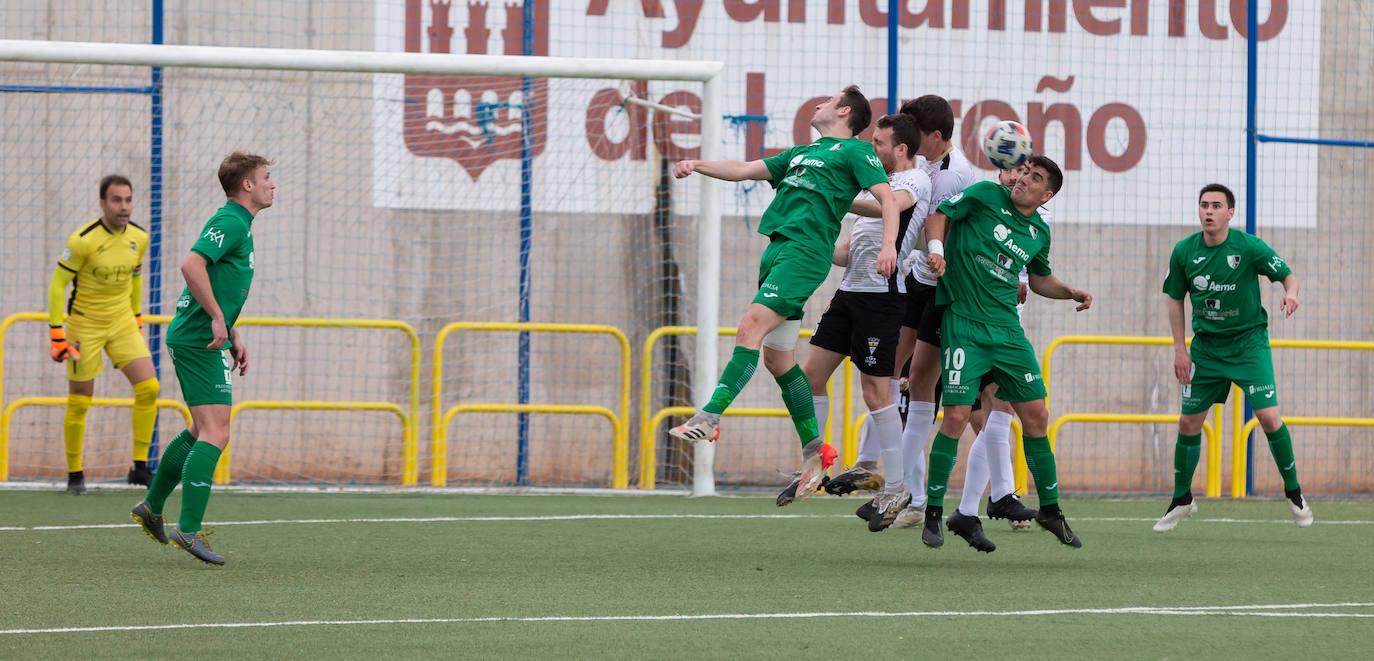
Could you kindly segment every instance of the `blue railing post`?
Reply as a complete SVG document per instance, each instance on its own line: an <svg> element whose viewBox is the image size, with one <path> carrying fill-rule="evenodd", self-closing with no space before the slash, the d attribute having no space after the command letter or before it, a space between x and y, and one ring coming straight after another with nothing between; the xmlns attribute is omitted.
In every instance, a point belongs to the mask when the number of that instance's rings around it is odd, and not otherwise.
<svg viewBox="0 0 1374 661"><path fill-rule="evenodd" d="M149 240L147 272L148 314L162 314L162 254L163 232L162 226L163 190L163 124L162 67L154 66L151 71L150 114L150 177L149 200ZM156 374L160 379L160 347L162 339L162 325L150 324L147 330L147 340ZM152 0L152 44L162 44L164 39L163 28L164 9L162 0ZM155 422L149 453L149 466L155 468L159 459L157 426Z"/></svg>
<svg viewBox="0 0 1374 661"><path fill-rule="evenodd" d="M1258 33L1257 0L1247 0L1247 81L1246 104L1246 232L1252 235L1257 234L1257 136L1256 122ZM1254 435L1253 430L1245 440L1248 449L1245 469L1246 478L1246 495L1253 495ZM1253 416L1253 412L1247 401L1233 403L1244 406L1244 421L1248 422ZM1239 468L1232 466L1233 471Z"/></svg>
<svg viewBox="0 0 1374 661"><path fill-rule="evenodd" d="M520 322L530 322L531 275L530 262L532 247L532 198L533 130L532 110L535 106L533 79L522 77L520 228L519 263L520 269L518 316ZM518 338L518 403L528 405L530 398L530 334L522 331ZM519 413L516 481L517 485L528 485L529 459L529 413ZM522 52L526 57L534 54L534 0L523 0Z"/></svg>

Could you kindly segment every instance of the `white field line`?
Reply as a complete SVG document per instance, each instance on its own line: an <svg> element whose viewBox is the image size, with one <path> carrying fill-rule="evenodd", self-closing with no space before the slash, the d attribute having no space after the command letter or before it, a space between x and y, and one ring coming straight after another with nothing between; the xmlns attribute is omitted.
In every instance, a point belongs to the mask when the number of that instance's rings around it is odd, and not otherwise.
<svg viewBox="0 0 1374 661"><path fill-rule="evenodd" d="M785 520L812 519L851 519L851 514L577 514L570 515L514 516L401 517L377 518L289 519L277 519L204 522L208 526L391 523L518 522L546 522L600 520ZM0 532L93 530L106 529L137 528L135 523L23 526L0 526ZM1290 519L1260 520L1216 518L1212 519L1194 519L1198 522L1232 524L1292 524ZM1073 518L1073 522L1154 522L1153 518L1103 517ZM1374 525L1374 520L1356 520L1328 521L1318 520L1314 523L1329 525Z"/></svg>
<svg viewBox="0 0 1374 661"><path fill-rule="evenodd" d="M1372 617L1374 613L1301 612L1310 609L1359 608L1374 608L1374 602L1341 603L1262 604L1221 606L1124 607L1120 608L1015 610L1007 611L910 611L896 612L874 611L842 612L764 613L571 616L439 618L267 621L255 622L200 623L15 629L1 629L0 635L144 631L178 629L262 628L292 626L348 626L371 625L571 622L647 622L670 621L734 620L900 617L1052 616L1057 615L1232 615L1299 617Z"/></svg>

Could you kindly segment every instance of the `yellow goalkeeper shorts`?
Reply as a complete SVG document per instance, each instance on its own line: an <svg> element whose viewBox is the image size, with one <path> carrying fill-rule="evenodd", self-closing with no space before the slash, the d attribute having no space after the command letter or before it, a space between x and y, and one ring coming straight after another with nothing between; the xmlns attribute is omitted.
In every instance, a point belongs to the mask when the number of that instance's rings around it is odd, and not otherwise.
<svg viewBox="0 0 1374 661"><path fill-rule="evenodd" d="M81 382L92 380L104 370L101 351L107 353L115 369L121 369L138 358L150 357L150 352L133 316L113 321L94 321L75 314L68 318L66 326L68 340L76 346L82 357L78 360L66 360L68 380Z"/></svg>

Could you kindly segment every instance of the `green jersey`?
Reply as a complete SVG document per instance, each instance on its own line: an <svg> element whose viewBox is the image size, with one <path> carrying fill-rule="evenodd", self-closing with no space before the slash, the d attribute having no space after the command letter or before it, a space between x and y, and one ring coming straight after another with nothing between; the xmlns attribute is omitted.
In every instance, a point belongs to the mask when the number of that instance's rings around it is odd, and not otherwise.
<svg viewBox="0 0 1374 661"><path fill-rule="evenodd" d="M214 297L224 316L226 328L233 328L249 293L254 272L254 247L251 228L253 217L244 207L233 201L228 201L206 224L191 250L204 258ZM186 287L178 299L176 312L167 332L167 344L203 348L213 340L210 317Z"/></svg>
<svg viewBox="0 0 1374 661"><path fill-rule="evenodd" d="M1196 335L1235 334L1256 328L1267 327L1267 313L1261 304L1257 276L1263 276L1272 281L1281 281L1292 273L1285 261L1261 239L1236 229L1229 229L1225 240L1217 246L1206 246L1202 232L1198 232L1177 243L1171 254L1168 271L1163 286L1163 292L1175 300L1183 300L1186 294L1191 296L1193 312L1192 327Z"/></svg>
<svg viewBox="0 0 1374 661"><path fill-rule="evenodd" d="M1012 202L1009 189L989 180L973 184L940 205L937 210L950 218L945 250L946 272L939 279L935 304L948 307L948 311L968 319L998 326L1021 326L1016 308L1020 274L1023 268L1033 275L1050 276L1049 254L1051 239L1050 229L1037 211L1028 216L1020 213Z"/></svg>
<svg viewBox="0 0 1374 661"><path fill-rule="evenodd" d="M808 145L800 145L763 160L769 171L776 196L765 211L759 225L758 232L765 235L776 234L817 247L823 247L827 254L832 250L841 229L841 221L859 192L877 184L889 182L887 176L870 143L856 138L843 139L823 137Z"/></svg>

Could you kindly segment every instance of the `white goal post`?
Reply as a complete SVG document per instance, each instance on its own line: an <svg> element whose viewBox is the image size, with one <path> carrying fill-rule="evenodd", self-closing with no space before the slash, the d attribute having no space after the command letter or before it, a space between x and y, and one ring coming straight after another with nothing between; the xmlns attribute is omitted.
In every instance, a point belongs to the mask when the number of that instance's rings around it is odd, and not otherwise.
<svg viewBox="0 0 1374 661"><path fill-rule="evenodd" d="M701 159L720 160L722 141L722 62L649 60L429 53L350 51L14 40L0 40L0 61L46 64L80 64L389 74L406 73L543 78L581 78L688 81L701 83ZM694 404L704 405L711 394L718 371L718 319L720 280L721 222L720 184L704 175L700 179L696 300L696 345L691 382ZM693 476L693 495L714 494L713 451L709 443L699 442L696 449Z"/></svg>

